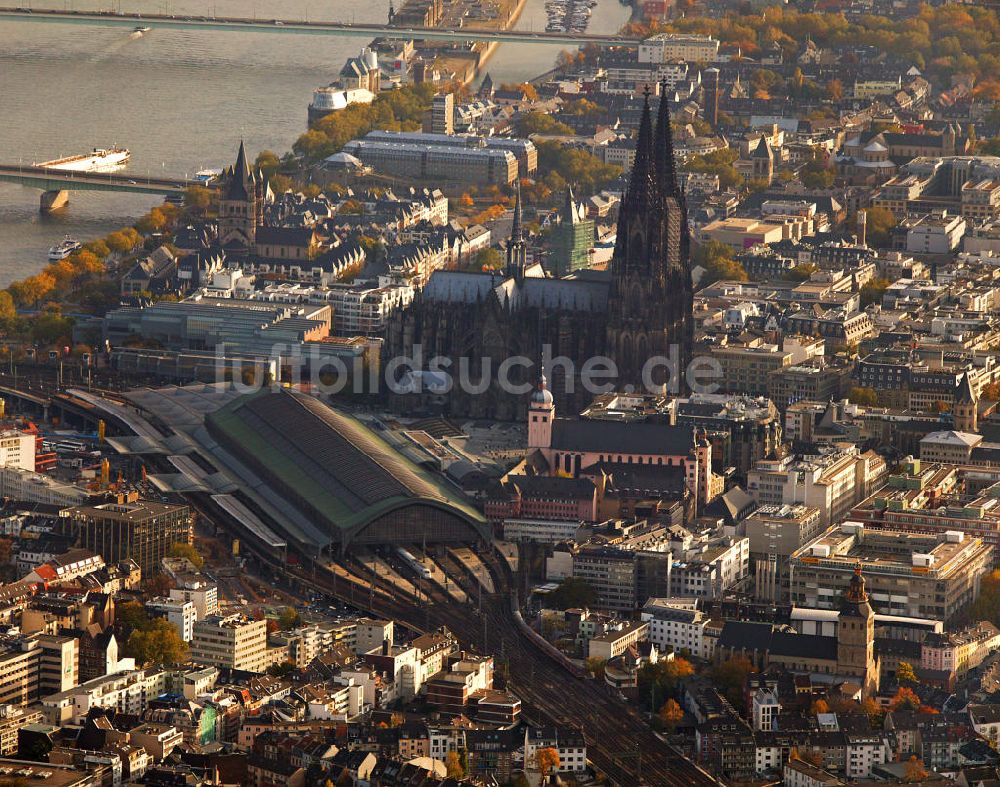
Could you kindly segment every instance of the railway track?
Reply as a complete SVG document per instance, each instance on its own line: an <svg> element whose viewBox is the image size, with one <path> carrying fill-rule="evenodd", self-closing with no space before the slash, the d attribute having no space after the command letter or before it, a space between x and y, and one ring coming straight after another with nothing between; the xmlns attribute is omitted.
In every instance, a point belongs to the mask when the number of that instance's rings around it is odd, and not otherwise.
<svg viewBox="0 0 1000 787"><path fill-rule="evenodd" d="M419 600L392 583L391 577L372 571L359 561L339 556L331 561L347 573L339 575L323 565L293 566L281 564L279 556L257 543L206 496L192 495L188 499L200 514L237 529L246 548L271 571L290 579L303 590L319 590L376 616L393 619L419 634L444 626L451 631L464 647L498 654L498 659L507 666L511 689L520 697L526 716L549 724L581 728L587 742L589 759L616 787L693 787L722 784L656 736L645 720L597 681L573 677L561 664L530 641L514 619L511 602L516 584L508 561L494 551L481 549L476 552L492 579L496 593L484 593L479 607L479 584L466 566L444 550L433 559L468 596L468 603L459 603L434 583L424 581ZM408 582L415 580L415 572L393 566Z"/></svg>

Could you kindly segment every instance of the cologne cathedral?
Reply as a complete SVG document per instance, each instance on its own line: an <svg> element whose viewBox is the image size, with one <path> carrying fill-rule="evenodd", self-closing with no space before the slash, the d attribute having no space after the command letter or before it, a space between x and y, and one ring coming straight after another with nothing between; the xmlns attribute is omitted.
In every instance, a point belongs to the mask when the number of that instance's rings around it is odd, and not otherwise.
<svg viewBox="0 0 1000 787"><path fill-rule="evenodd" d="M389 395L393 406L407 409L435 403L451 416L512 420L526 417L531 385L523 395L505 392L496 381L496 371L503 360L521 355L539 362L543 346L549 345L552 357L563 356L573 361L573 372L556 363L548 370L549 388L562 411L578 412L593 399L582 385L581 370L587 359L603 356L613 360L619 372L613 382L616 390L645 389L642 372L648 357L675 355L680 373L679 389L665 392L684 393L683 375L691 356L693 337L693 300L686 207L675 173L668 101L661 97L654 129L648 93L641 119L633 170L619 212L616 247L608 271L580 270L571 278L548 278L541 265L527 261L518 194L504 272L435 271L411 306L395 314L388 327L382 358L414 357L417 344L424 363L436 356L452 359L450 371L457 381L460 357L470 370L473 381L488 363L494 377L482 393L464 391L456 384L450 392L436 396L427 392ZM534 383L541 370L516 366L508 377L514 383ZM652 381L658 390L668 384L670 372L662 367Z"/></svg>

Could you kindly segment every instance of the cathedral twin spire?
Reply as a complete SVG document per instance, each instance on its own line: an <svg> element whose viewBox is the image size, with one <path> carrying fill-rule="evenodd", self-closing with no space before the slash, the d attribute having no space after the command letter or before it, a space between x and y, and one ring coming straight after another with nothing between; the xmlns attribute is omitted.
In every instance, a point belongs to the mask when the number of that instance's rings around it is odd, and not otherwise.
<svg viewBox="0 0 1000 787"><path fill-rule="evenodd" d="M651 190L654 197L679 199L681 195L678 187L674 157L669 101L666 83L661 83L661 91L655 128L652 121L649 99L650 93L648 86L644 93L644 103L638 133L635 159L629 185L629 192L636 191L645 192Z"/></svg>

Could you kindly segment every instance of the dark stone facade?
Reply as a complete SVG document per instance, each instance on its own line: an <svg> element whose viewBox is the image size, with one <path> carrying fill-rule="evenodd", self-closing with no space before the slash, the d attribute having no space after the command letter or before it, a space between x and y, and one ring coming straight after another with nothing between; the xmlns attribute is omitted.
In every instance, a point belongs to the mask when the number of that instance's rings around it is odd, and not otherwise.
<svg viewBox="0 0 1000 787"><path fill-rule="evenodd" d="M672 346L682 374L691 356L693 337L693 301L686 206L676 180L667 100L661 100L655 130L647 97L640 126L635 163L619 216L617 242L609 272L585 271L570 279L547 279L540 264L527 264L518 199L504 273L436 271L413 303L390 319L382 361L400 357L416 358L415 347L419 345L424 366L435 355L452 360L448 371L457 379L460 357L473 371L474 380L488 358L495 377L481 394L455 388L441 395L426 392L388 395L390 405L403 411L433 405L451 416L517 420L524 419L532 385L541 372L538 368L514 367L510 381L525 384L523 393L513 394L500 389L494 373L505 359L521 355L537 363L546 344L554 357L564 356L574 362L572 376L558 362L546 370L556 403L565 412L579 412L593 397L581 386L581 371L586 360L603 355L613 360L618 369L615 388L642 387L642 368L651 356L670 357ZM652 381L659 386L668 383L668 372L662 368Z"/></svg>

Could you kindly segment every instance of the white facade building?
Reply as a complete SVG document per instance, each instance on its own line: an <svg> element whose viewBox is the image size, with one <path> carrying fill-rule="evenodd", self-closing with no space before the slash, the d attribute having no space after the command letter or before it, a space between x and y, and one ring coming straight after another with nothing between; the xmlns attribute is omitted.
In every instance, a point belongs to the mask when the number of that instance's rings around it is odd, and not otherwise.
<svg viewBox="0 0 1000 787"><path fill-rule="evenodd" d="M651 598L646 601L641 614L641 620L648 624L648 639L662 652L688 652L695 658L710 661L714 655L714 639L705 635L709 619L702 611L689 606L680 606L669 599Z"/></svg>

